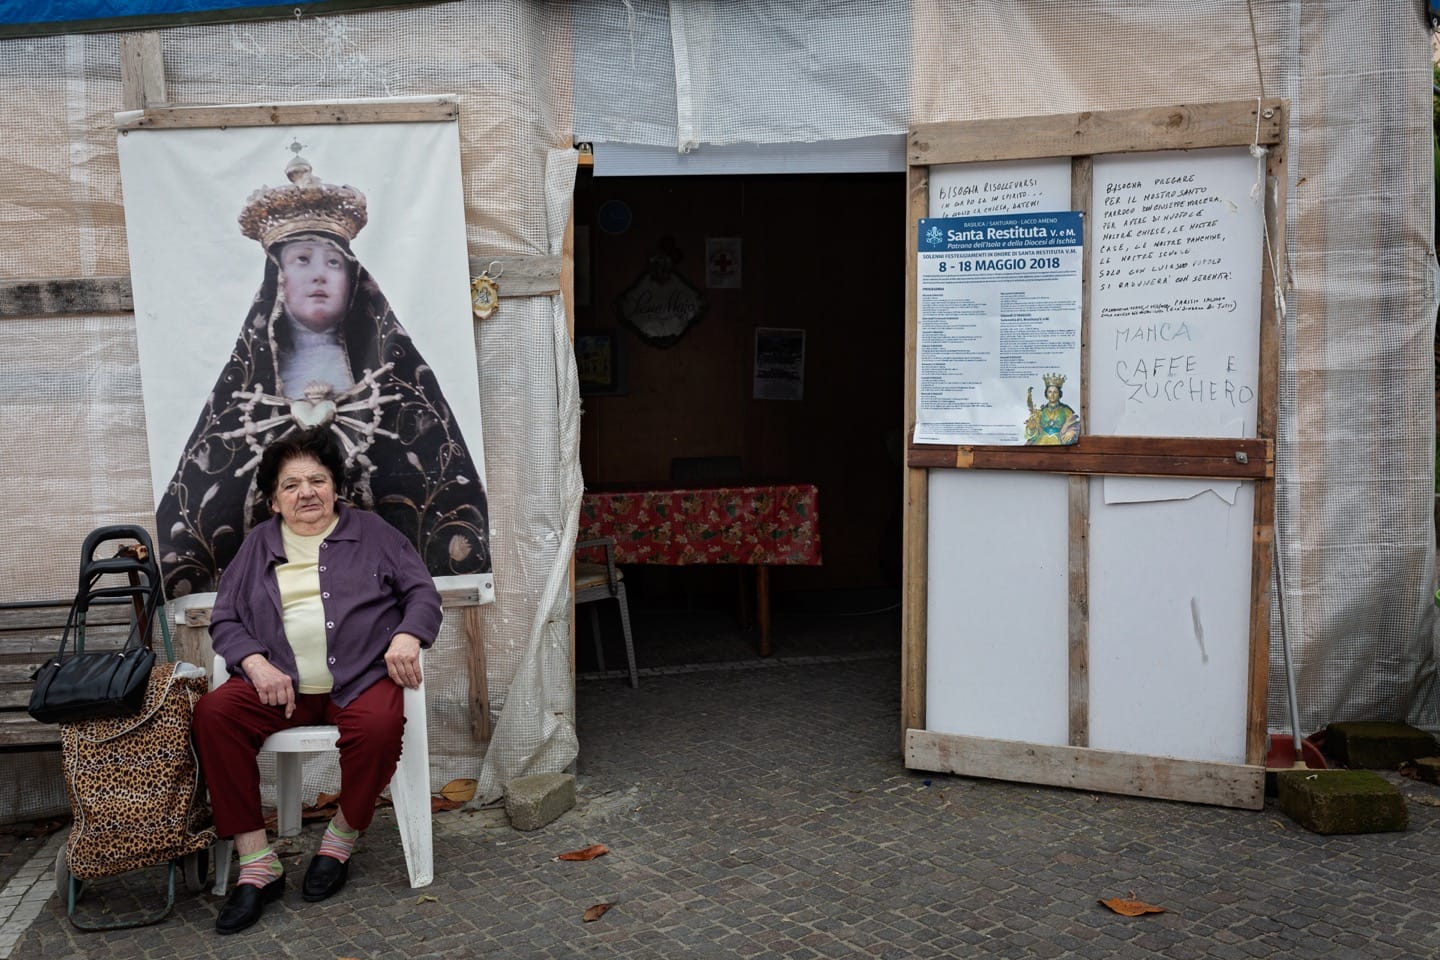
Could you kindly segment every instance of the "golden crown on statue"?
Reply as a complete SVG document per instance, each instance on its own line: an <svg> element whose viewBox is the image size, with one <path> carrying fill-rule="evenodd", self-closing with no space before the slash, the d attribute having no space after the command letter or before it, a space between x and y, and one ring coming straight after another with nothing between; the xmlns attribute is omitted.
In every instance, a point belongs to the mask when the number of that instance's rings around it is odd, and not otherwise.
<svg viewBox="0 0 1440 960"><path fill-rule="evenodd" d="M341 237L348 244L366 224L368 217L366 196L351 186L325 183L313 174L310 163L298 154L300 146L297 142L290 147L297 154L284 168L289 184L273 187L261 187L250 195L239 217L242 234L261 243L267 250L276 244L299 234L319 232Z"/></svg>
<svg viewBox="0 0 1440 960"><path fill-rule="evenodd" d="M1063 374L1057 373L1048 373L1041 376L1046 389L1051 387L1062 388L1067 377Z"/></svg>

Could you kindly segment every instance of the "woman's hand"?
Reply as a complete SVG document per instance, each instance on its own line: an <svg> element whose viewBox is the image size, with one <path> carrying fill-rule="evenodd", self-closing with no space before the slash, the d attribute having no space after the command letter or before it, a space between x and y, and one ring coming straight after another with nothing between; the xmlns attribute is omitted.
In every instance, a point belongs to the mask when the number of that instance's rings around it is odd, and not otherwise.
<svg viewBox="0 0 1440 960"><path fill-rule="evenodd" d="M293 713L295 705L294 688L290 677L272 665L264 655L256 653L244 658L239 664L254 687L262 704L273 706L283 706L286 719L290 718Z"/></svg>
<svg viewBox="0 0 1440 960"><path fill-rule="evenodd" d="M393 637L384 658L390 678L399 685L411 689L418 688L422 679L419 654L420 650L420 642L418 638L408 633L396 633Z"/></svg>

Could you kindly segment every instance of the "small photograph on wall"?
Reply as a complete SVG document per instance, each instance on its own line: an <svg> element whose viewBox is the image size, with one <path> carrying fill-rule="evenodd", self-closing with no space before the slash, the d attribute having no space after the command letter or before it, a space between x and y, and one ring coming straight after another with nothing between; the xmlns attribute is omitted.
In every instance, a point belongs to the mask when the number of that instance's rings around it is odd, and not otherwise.
<svg viewBox="0 0 1440 960"><path fill-rule="evenodd" d="M256 488L256 468L265 445L308 428L329 430L343 453L348 502L378 514L412 540L433 576L491 572L480 403L456 123L409 123L129 131L118 138L156 514L157 546L168 597L211 592L251 528L269 516L265 495Z"/></svg>
<svg viewBox="0 0 1440 960"><path fill-rule="evenodd" d="M619 340L614 330L602 330L576 334L574 344L579 383L579 391L582 396L620 395L625 392L623 357Z"/></svg>
<svg viewBox="0 0 1440 960"><path fill-rule="evenodd" d="M802 400L804 391L805 331L800 329L774 328L757 328L755 338L754 384L753 395L754 399L789 400Z"/></svg>

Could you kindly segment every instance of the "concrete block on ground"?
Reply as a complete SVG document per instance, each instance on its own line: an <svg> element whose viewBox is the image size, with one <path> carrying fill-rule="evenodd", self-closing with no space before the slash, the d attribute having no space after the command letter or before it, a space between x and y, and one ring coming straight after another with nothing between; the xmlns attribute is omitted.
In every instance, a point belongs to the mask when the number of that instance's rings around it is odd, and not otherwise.
<svg viewBox="0 0 1440 960"><path fill-rule="evenodd" d="M1306 829L1322 834L1348 834L1402 831L1408 827L1408 810L1402 795L1397 787L1373 772L1361 770L1297 770L1277 772L1277 799L1281 810Z"/></svg>
<svg viewBox="0 0 1440 960"><path fill-rule="evenodd" d="M1401 764L1440 753L1435 737L1420 729L1401 723L1362 721L1348 721L1329 724L1326 729L1325 748L1341 764L1354 769L1395 769Z"/></svg>
<svg viewBox="0 0 1440 960"><path fill-rule="evenodd" d="M574 775L561 773L549 773L516 778L509 783L505 791L505 806L512 828L523 831L537 830L547 825L575 806L576 799Z"/></svg>
<svg viewBox="0 0 1440 960"><path fill-rule="evenodd" d="M1432 784L1440 784L1440 756L1418 758L1415 762L1417 773L1420 780Z"/></svg>

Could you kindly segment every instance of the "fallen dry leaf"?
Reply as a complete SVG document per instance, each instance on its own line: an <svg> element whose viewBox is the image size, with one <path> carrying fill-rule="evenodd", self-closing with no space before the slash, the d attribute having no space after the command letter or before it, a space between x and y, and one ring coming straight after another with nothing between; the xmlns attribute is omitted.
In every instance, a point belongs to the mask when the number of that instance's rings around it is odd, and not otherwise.
<svg viewBox="0 0 1440 960"><path fill-rule="evenodd" d="M560 861L588 861L609 853L609 848L602 844L593 844L584 848L560 854L553 860Z"/></svg>
<svg viewBox="0 0 1440 960"><path fill-rule="evenodd" d="M586 909L583 915L584 922L592 922L598 919L614 905L614 902L596 904Z"/></svg>
<svg viewBox="0 0 1440 960"><path fill-rule="evenodd" d="M440 902L438 897L431 895L420 895L415 902L418 905L428 902L438 903Z"/></svg>
<svg viewBox="0 0 1440 960"><path fill-rule="evenodd" d="M431 807L433 813L458 809L463 806L463 802L456 800L450 800L438 795L431 796Z"/></svg>
<svg viewBox="0 0 1440 960"><path fill-rule="evenodd" d="M1118 914L1129 917L1139 916L1145 914L1166 912L1166 908L1152 905L1138 900L1122 898L1115 898L1108 900L1098 900L1101 904Z"/></svg>
<svg viewBox="0 0 1440 960"><path fill-rule="evenodd" d="M473 799L478 787L478 781L473 778L459 778L449 782L441 789L440 794L445 799L462 803L468 802Z"/></svg>

